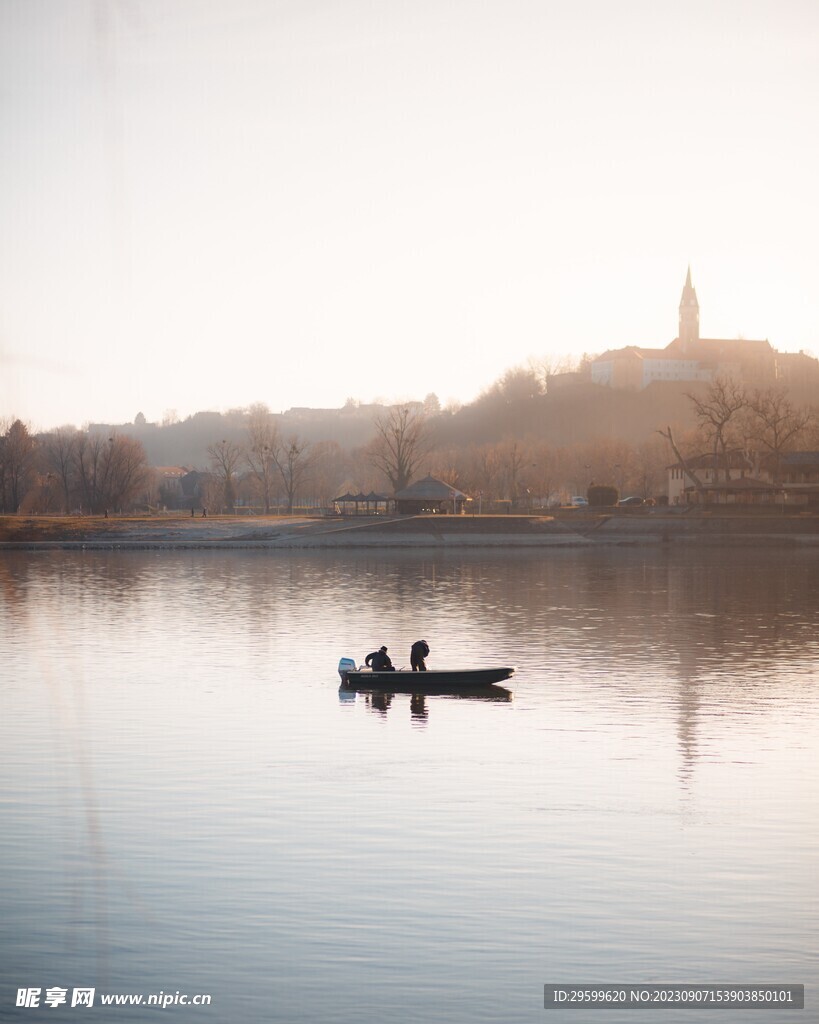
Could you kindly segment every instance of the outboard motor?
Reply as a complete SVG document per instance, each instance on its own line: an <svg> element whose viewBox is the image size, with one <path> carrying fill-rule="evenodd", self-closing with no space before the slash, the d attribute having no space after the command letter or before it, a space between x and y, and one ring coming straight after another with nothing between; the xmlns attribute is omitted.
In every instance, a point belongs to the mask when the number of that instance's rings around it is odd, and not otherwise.
<svg viewBox="0 0 819 1024"><path fill-rule="evenodd" d="M339 662L338 669L342 684L346 686L347 680L347 671L356 671L356 664L353 659L346 657L342 657Z"/></svg>

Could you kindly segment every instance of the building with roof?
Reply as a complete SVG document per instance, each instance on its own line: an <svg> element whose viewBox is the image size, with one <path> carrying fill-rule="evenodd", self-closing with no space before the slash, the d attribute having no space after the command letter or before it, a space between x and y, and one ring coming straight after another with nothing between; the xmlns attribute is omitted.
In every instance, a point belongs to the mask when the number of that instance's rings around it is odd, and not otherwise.
<svg viewBox="0 0 819 1024"><path fill-rule="evenodd" d="M464 503L470 499L465 493L439 479L428 476L395 493L396 512L406 514L416 514L442 512L462 513L464 509Z"/></svg>
<svg viewBox="0 0 819 1024"><path fill-rule="evenodd" d="M680 461L668 467L668 495L670 504L695 503L700 501L733 504L769 504L773 502L798 506L819 506L819 451L801 451L782 454L778 461L771 454L752 460L747 453L737 450L730 450L715 460L713 453L703 454L687 459L685 468ZM687 468L696 474L703 487L704 494L700 494Z"/></svg>
<svg viewBox="0 0 819 1024"><path fill-rule="evenodd" d="M591 363L591 382L618 389L641 390L654 383L710 381L721 375L762 386L773 383L777 378L777 353L767 340L700 338L700 309L689 266L679 306L679 335L664 348L650 348L631 346L605 352Z"/></svg>
<svg viewBox="0 0 819 1024"><path fill-rule="evenodd" d="M185 466L157 466L152 468L156 495L161 503L172 508L176 506L183 496L182 481L189 471Z"/></svg>

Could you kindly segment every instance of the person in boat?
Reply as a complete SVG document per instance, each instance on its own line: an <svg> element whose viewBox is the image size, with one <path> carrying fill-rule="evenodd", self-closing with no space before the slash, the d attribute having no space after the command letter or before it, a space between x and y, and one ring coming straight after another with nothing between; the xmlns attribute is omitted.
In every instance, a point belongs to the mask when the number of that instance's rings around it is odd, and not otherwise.
<svg viewBox="0 0 819 1024"><path fill-rule="evenodd" d="M413 671L426 671L425 659L429 654L429 646L425 640L418 640L412 646L410 660Z"/></svg>
<svg viewBox="0 0 819 1024"><path fill-rule="evenodd" d="M365 660L365 665L371 667L373 671L394 671L394 667L387 653L388 649L386 646L382 646L378 651L368 654Z"/></svg>

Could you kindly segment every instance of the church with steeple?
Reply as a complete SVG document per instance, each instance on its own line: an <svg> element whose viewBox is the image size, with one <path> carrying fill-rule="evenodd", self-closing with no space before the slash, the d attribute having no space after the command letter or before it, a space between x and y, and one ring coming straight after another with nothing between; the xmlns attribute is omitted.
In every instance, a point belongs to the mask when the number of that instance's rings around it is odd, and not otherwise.
<svg viewBox="0 0 819 1024"><path fill-rule="evenodd" d="M631 346L605 352L591 363L592 383L620 389L641 390L652 384L679 382L711 381L719 375L759 386L768 386L777 379L777 353L767 340L700 338L700 309L689 266L679 305L678 336L662 349Z"/></svg>
<svg viewBox="0 0 819 1024"><path fill-rule="evenodd" d="M685 284L683 290L679 308L679 333L678 338L682 346L699 341L699 306L695 290L691 281L691 271L689 265Z"/></svg>

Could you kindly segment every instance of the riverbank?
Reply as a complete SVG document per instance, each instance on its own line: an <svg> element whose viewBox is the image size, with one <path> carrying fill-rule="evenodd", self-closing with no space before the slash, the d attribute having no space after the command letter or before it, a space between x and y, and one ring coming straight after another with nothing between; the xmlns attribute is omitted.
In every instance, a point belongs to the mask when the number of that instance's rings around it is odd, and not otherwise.
<svg viewBox="0 0 819 1024"><path fill-rule="evenodd" d="M300 548L483 547L523 547L538 548L574 546L684 544L819 546L819 513L739 509L703 510L692 508L592 511L584 509L563 509L552 515L351 517L263 517L229 516L197 517L166 515L120 518L44 516L33 517L15 516L0 517L0 550L247 548L274 549Z"/></svg>

